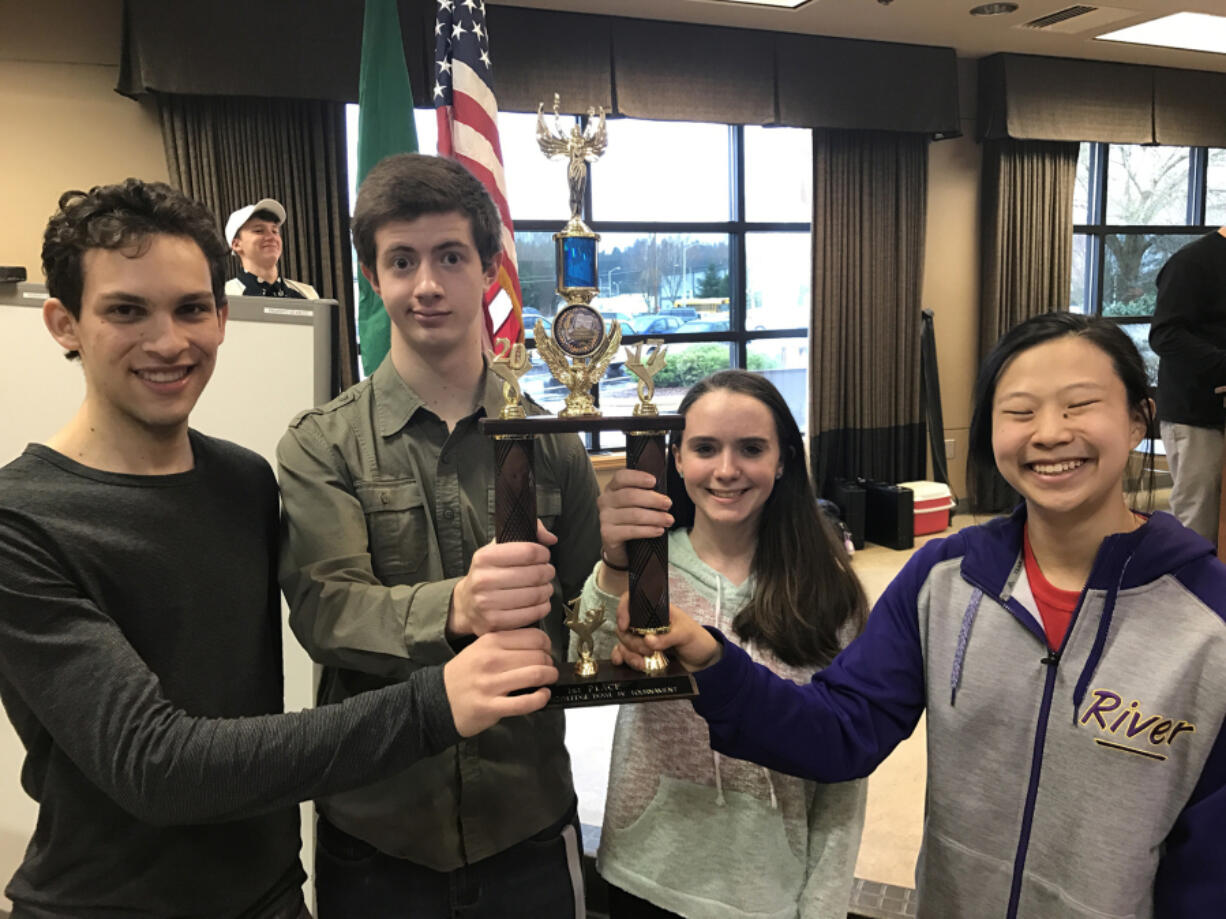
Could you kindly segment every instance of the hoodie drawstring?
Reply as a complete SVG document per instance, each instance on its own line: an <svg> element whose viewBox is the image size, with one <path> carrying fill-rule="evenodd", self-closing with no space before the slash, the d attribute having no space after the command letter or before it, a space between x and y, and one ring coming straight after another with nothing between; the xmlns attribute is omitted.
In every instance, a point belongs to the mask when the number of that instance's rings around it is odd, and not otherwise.
<svg viewBox="0 0 1226 919"><path fill-rule="evenodd" d="M955 704L957 691L959 687L966 650L971 630L983 597L983 591L975 587L964 614L958 637L950 678L951 689L950 704L952 708Z"/></svg>
<svg viewBox="0 0 1226 919"><path fill-rule="evenodd" d="M722 785L722 777L720 763L720 755L712 749L712 755L716 794L716 806L726 806L726 801ZM724 631L724 625L722 621L722 592L723 578L717 575L715 580L716 588L714 616L715 628ZM776 791L771 775L770 770L764 767L760 767L765 777L769 791L771 808L777 811L778 803Z"/></svg>
<svg viewBox="0 0 1226 919"><path fill-rule="evenodd" d="M778 802L772 777L770 771L764 767L761 767L767 782L770 794L771 809L778 810Z"/></svg>
<svg viewBox="0 0 1226 919"><path fill-rule="evenodd" d="M722 778L718 753L712 749L713 766L714 772L716 793L716 805L725 806L725 799L722 786ZM715 575L716 589L714 616L715 628L723 632L722 613L722 577Z"/></svg>
<svg viewBox="0 0 1226 919"><path fill-rule="evenodd" d="M1077 723L1080 705L1083 700L1101 658L1108 635L1119 590L1132 558L1131 551L1120 568L1120 574L1106 595L1103 612L1100 617L1097 633L1088 658L1076 685L1073 697L1073 725Z"/></svg>

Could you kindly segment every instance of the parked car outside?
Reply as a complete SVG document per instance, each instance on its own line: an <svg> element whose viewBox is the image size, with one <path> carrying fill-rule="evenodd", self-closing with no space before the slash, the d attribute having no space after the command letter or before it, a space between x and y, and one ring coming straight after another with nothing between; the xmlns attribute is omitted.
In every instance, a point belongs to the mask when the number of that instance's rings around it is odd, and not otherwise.
<svg viewBox="0 0 1226 919"><path fill-rule="evenodd" d="M636 317L624 312L611 310L607 311L602 309L600 312L607 325L608 321L615 320L620 322L623 327L623 332L627 331L627 327L634 328L634 322Z"/></svg>
<svg viewBox="0 0 1226 919"><path fill-rule="evenodd" d="M691 307L664 307L659 312L659 316L673 316L685 321L691 320L699 318L699 314L697 310Z"/></svg>
<svg viewBox="0 0 1226 919"><path fill-rule="evenodd" d="M685 323L675 330L676 334L698 333L720 331L726 331L730 328L727 319L714 320L710 319L695 319Z"/></svg>
<svg viewBox="0 0 1226 919"><path fill-rule="evenodd" d="M643 335L656 335L672 333L678 330L686 321L677 316L653 314L645 314L636 318L632 325L633 333Z"/></svg>

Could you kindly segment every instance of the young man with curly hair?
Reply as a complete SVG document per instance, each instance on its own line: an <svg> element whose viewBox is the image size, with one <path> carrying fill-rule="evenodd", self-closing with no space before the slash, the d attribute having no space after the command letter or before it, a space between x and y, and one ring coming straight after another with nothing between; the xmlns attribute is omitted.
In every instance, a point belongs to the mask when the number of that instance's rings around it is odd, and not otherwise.
<svg viewBox="0 0 1226 919"><path fill-rule="evenodd" d="M278 490L268 463L249 450L190 429L189 415L213 370L225 333L224 246L208 210L165 185L131 180L64 195L46 230L42 257L50 296L42 311L51 336L82 367L86 394L78 413L44 444L33 444L0 471L0 698L27 752L21 781L40 809L24 861L7 888L16 919L113 919L120 916L290 919L304 914L297 802L386 778L510 715L533 711L545 703L546 690L508 698L505 694L550 682L555 672L538 629L512 630L476 642L443 666L421 668L408 681L320 709L283 715L277 555Z"/></svg>

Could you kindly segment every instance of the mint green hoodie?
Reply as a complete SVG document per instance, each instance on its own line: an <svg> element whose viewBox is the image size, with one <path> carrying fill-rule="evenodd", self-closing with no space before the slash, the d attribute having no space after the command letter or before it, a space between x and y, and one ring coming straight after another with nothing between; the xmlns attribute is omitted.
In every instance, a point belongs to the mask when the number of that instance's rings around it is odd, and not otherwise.
<svg viewBox="0 0 1226 919"><path fill-rule="evenodd" d="M608 882L681 916L708 919L824 919L846 915L864 815L865 781L827 785L801 780L712 752L706 724L687 701L622 706L617 719L598 868ZM753 578L737 586L696 557L686 530L669 533L670 600L701 624L717 626L734 641L731 622L753 593ZM584 587L584 608L604 604L607 624L596 634L596 656L606 659L617 639L611 625L615 620L617 598L597 588L594 572ZM750 656L795 682L808 683L812 670L785 665L763 648L747 645Z"/></svg>

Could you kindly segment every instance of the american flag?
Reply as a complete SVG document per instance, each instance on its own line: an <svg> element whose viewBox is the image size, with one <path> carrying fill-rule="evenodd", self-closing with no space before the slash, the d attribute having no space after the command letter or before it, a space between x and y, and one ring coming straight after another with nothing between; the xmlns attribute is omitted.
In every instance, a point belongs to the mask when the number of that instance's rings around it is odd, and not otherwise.
<svg viewBox="0 0 1226 919"><path fill-rule="evenodd" d="M501 214L503 251L497 278L485 295L486 330L492 341L504 337L515 343L523 339L522 302L513 229L508 203L497 124L497 106L491 83L491 66L484 0L439 0L435 28L436 48L433 99L438 120L438 152L465 165L485 186Z"/></svg>

